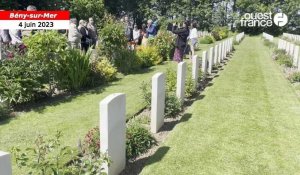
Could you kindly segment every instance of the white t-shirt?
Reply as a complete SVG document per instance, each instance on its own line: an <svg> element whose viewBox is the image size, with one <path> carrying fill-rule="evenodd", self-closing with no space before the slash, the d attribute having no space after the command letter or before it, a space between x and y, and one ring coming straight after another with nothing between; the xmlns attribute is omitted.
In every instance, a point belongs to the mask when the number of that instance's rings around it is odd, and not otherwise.
<svg viewBox="0 0 300 175"><path fill-rule="evenodd" d="M197 39L198 37L197 30L198 29L194 28L190 31L190 35L189 38L192 39Z"/></svg>
<svg viewBox="0 0 300 175"><path fill-rule="evenodd" d="M133 30L133 40L137 40L140 36L140 30Z"/></svg>

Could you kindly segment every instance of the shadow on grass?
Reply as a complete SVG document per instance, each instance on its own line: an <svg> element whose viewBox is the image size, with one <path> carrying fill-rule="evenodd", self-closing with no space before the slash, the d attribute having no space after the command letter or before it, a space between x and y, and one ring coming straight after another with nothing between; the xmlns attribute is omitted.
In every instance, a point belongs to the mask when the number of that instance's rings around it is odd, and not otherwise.
<svg viewBox="0 0 300 175"><path fill-rule="evenodd" d="M159 131L160 132L169 131L173 130L173 129L178 123L182 123L188 121L192 116L192 114L188 113L187 113L183 115L180 120L165 121L164 124Z"/></svg>
<svg viewBox="0 0 300 175"><path fill-rule="evenodd" d="M162 159L167 153L170 149L170 147L164 146L162 146L156 150L155 154L150 157L148 157L142 158L136 161L131 163L129 162L127 162L126 169L121 172L120 175L139 175L144 167L158 162L162 160Z"/></svg>
<svg viewBox="0 0 300 175"><path fill-rule="evenodd" d="M167 146L163 146L161 147L156 151L154 155L150 157L149 162L148 160L145 166L147 166L158 162L162 160L162 159L167 153L170 149L171 148Z"/></svg>

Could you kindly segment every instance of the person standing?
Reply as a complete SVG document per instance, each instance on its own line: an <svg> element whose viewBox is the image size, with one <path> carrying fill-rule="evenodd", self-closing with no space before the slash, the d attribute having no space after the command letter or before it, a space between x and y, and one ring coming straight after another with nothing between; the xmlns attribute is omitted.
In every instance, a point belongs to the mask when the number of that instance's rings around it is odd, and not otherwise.
<svg viewBox="0 0 300 175"><path fill-rule="evenodd" d="M89 34L87 26L87 22L84 20L80 20L79 24L78 29L82 36L81 41L81 49L85 51L86 53L89 48L91 44L91 37L90 39Z"/></svg>
<svg viewBox="0 0 300 175"><path fill-rule="evenodd" d="M156 25L154 25L152 20L148 20L147 23L147 34L148 38L151 38L156 36L157 32Z"/></svg>
<svg viewBox="0 0 300 175"><path fill-rule="evenodd" d="M196 45L198 41L198 32L196 28L196 26L197 26L195 22L193 22L192 25L192 29L191 29L189 38L190 40L190 45L192 56L192 58L195 54L195 51Z"/></svg>
<svg viewBox="0 0 300 175"><path fill-rule="evenodd" d="M137 25L134 25L133 36L134 47L139 43L139 39L140 39L141 32L138 28Z"/></svg>
<svg viewBox="0 0 300 175"><path fill-rule="evenodd" d="M88 33L91 40L91 44L93 48L94 49L97 43L98 39L98 34L97 29L94 23L94 21L92 17L90 17L89 20L89 22L87 26L88 30Z"/></svg>
<svg viewBox="0 0 300 175"><path fill-rule="evenodd" d="M175 50L173 60L179 62L181 62L183 60L184 52L187 46L187 39L189 35L190 31L189 30L189 22L187 21L182 24L182 27L178 25L178 26L175 24L173 24L173 27L172 32L177 35L175 47Z"/></svg>
<svg viewBox="0 0 300 175"><path fill-rule="evenodd" d="M70 46L72 49L77 48L81 47L79 45L79 44L81 40L82 36L78 29L77 28L77 20L76 18L72 18L71 20L70 18L70 26L68 34L68 39Z"/></svg>

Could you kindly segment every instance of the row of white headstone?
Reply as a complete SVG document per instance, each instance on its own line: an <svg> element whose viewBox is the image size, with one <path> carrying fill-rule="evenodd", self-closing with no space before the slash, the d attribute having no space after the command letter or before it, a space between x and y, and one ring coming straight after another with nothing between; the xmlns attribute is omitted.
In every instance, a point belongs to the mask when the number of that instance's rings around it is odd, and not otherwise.
<svg viewBox="0 0 300 175"><path fill-rule="evenodd" d="M236 42L240 43L245 36L244 32L240 33L237 35L236 36Z"/></svg>
<svg viewBox="0 0 300 175"><path fill-rule="evenodd" d="M296 41L300 41L300 35L285 33L283 33L283 37L286 37L290 39L291 40Z"/></svg>
<svg viewBox="0 0 300 175"><path fill-rule="evenodd" d="M293 61L293 66L298 68L299 72L300 70L300 60L299 49L299 45L297 45L291 42L281 39L279 39L278 42L278 49L284 50L286 53L287 54L291 57L292 57Z"/></svg>
<svg viewBox="0 0 300 175"><path fill-rule="evenodd" d="M101 151L107 153L113 163L108 168L107 164L105 167L107 175L115 175L121 172L125 168L126 158L125 153L126 147L125 142L125 129L126 125L125 118L125 94L113 94L100 102L100 129ZM151 116L150 129L152 133L157 133L164 123L165 104L166 88L165 90L166 82L166 77L165 73L159 72L152 77L151 104ZM233 49L233 38L230 38L209 49L209 54L205 51L203 52L202 67L203 72L207 73L211 73L212 67L214 65L222 62ZM176 96L183 104L185 96L185 83L187 71L187 62L180 62L177 67L177 73ZM192 78L195 85L194 87L197 91L199 74L200 60L196 54L192 59ZM119 113L117 109L121 109Z"/></svg>
<svg viewBox="0 0 300 175"><path fill-rule="evenodd" d="M273 42L274 37L271 35L267 33L263 32L263 37L271 42Z"/></svg>
<svg viewBox="0 0 300 175"><path fill-rule="evenodd" d="M110 95L101 101L99 105L100 113L100 146L101 152L107 153L112 163L109 165L103 165L105 172L109 175L117 175L125 168L126 162L126 95L122 93L116 93ZM165 97L166 93L165 91L166 77L165 73L157 73L152 77L151 104L151 120L150 127L152 133L157 133L164 123L165 103ZM202 61L202 70L204 75L211 74L212 66L222 62L233 49L233 38L228 39L223 41L206 51L203 52ZM177 80L176 95L182 103L185 97L185 83L187 71L187 66L186 62L179 62L177 69ZM10 175L12 174L10 153L0 152L0 175ZM200 60L196 54L192 59L192 77L195 84L195 91L198 87L198 83Z"/></svg>
<svg viewBox="0 0 300 175"><path fill-rule="evenodd" d="M204 79L207 75L208 74L212 74L213 66L214 66L221 63L227 56L229 53L233 51L233 37L232 37L221 42L213 47L209 48L209 50L207 51L203 51L202 56L202 66L201 66Z"/></svg>

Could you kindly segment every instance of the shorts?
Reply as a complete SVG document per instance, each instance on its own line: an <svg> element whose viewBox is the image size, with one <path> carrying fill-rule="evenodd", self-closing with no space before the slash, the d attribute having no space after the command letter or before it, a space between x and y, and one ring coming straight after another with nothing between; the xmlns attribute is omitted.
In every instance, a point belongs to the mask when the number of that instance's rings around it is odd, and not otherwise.
<svg viewBox="0 0 300 175"><path fill-rule="evenodd" d="M198 41L197 38L192 38L191 41L192 46L195 46L196 45Z"/></svg>

